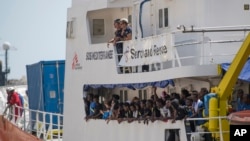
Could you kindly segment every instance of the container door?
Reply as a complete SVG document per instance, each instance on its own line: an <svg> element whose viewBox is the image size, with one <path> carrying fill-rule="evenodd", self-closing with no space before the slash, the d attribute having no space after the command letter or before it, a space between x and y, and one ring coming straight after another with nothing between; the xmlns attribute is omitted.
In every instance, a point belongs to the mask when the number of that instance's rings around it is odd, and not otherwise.
<svg viewBox="0 0 250 141"><path fill-rule="evenodd" d="M44 96L45 110L46 112L59 113L58 100L59 96L58 95L58 90L57 73L57 66L55 64L51 63L50 64L46 64L43 66L44 74L43 78L44 78L43 84L44 92Z"/></svg>
<svg viewBox="0 0 250 141"><path fill-rule="evenodd" d="M43 66L44 74L44 96L45 102L44 100L45 106L45 110L46 112L59 113L63 114L63 98L64 80L64 63L56 62L54 63L49 63ZM56 125L58 121L57 117L52 117L54 125L55 123ZM46 121L49 122L50 120L49 114L47 117L46 115ZM61 118L60 123L62 123L62 119Z"/></svg>
<svg viewBox="0 0 250 141"><path fill-rule="evenodd" d="M62 114L63 112L63 101L64 77L64 73L65 67L64 63L60 62L57 62L53 63L44 65L43 70L44 68L44 87L45 105L46 108L45 108L47 112L60 113Z"/></svg>

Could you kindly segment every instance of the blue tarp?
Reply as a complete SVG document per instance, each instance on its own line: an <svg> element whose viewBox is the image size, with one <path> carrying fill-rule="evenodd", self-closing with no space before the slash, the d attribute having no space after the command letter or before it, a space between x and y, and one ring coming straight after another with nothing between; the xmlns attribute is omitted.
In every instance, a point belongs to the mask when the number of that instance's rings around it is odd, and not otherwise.
<svg viewBox="0 0 250 141"><path fill-rule="evenodd" d="M239 80L245 81L250 83L250 59L249 57L245 64L239 76L238 77ZM226 71L227 71L230 65L230 63L224 63L222 64L221 65L222 69Z"/></svg>
<svg viewBox="0 0 250 141"><path fill-rule="evenodd" d="M88 84L84 85L84 91L88 91L91 88L117 88L126 87L134 90L139 89L141 89L148 86L153 86L157 87L164 88L169 85L169 84L173 86L175 85L173 80L162 80L164 81L149 82L141 83L137 83L121 84Z"/></svg>

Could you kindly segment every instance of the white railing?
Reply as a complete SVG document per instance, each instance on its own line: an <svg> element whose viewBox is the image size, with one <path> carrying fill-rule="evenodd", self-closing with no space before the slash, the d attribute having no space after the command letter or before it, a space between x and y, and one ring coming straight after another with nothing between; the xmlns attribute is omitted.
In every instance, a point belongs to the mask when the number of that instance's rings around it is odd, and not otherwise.
<svg viewBox="0 0 250 141"><path fill-rule="evenodd" d="M34 135L41 139L50 141L61 140L62 140L63 128L63 115L59 114L46 112L42 111L34 110L17 106L13 106L5 109L4 116L14 124L18 127L24 131ZM18 115L15 115L13 111L15 107L18 108Z"/></svg>
<svg viewBox="0 0 250 141"><path fill-rule="evenodd" d="M17 114L22 116L18 116L14 115L11 109L6 109L5 114L4 116L8 119L14 124L24 131L32 134L37 136L39 138L49 141L62 140L63 128L62 122L63 115L59 114L50 113L36 110L31 110L26 108L18 107L17 108L19 109ZM199 136L201 139L201 135L208 134L219 134L219 141L223 141L223 134L225 133L229 133L229 131L222 131L222 127L221 120L227 120L227 119L226 115L225 117L220 117L200 118L188 118L182 121L185 122L191 121L206 120L218 120L218 130L216 131L198 130L194 132L187 132L187 139L188 137L192 141L192 138ZM55 123L54 124L56 118L57 122ZM12 107L13 110L16 107ZM89 121L92 122L96 122L94 121Z"/></svg>
<svg viewBox="0 0 250 141"><path fill-rule="evenodd" d="M201 135L206 134L219 134L219 138L220 141L224 141L223 138L223 134L226 133L230 133L230 131L222 131L222 121L220 120L226 120L224 119L228 120L228 117L226 116L220 116L222 117L217 117L201 118L187 118L186 121L192 121L207 120L207 121L212 120L218 120L219 125L218 130L219 131L208 131L204 129L207 128L203 126L205 125L201 125L201 128L203 128L203 130L196 130L195 132L191 132L187 133L187 135L191 135L191 141L192 141L192 134L193 135L199 136L197 137L201 138ZM216 139L214 140L218 140L218 138ZM193 137L194 139L195 137L193 136Z"/></svg>
<svg viewBox="0 0 250 141"><path fill-rule="evenodd" d="M168 56L173 56L166 61L161 61L156 63L154 62L148 64L149 68L149 71L153 71L157 68L156 70L160 70L178 67L197 65L219 64L224 63L230 63L244 40L245 36L247 35L247 31L232 31L230 32L216 32L210 33L212 32L196 33L180 33L182 32L166 33L161 35L153 36L141 39L129 41L126 41L123 43L130 42L133 44L138 43L145 41L151 41L157 39L155 38L160 38L165 37L166 41L170 41L171 43L166 42L167 47L170 44ZM123 54L118 54L114 46L114 52L117 65L118 69L120 67L117 60L118 56L125 54L125 49L123 49ZM135 67L140 68L142 67L142 65L134 66L133 64L131 73L135 73ZM142 72L141 70L136 72ZM136 48L138 47L133 47ZM123 73L125 72L120 72Z"/></svg>

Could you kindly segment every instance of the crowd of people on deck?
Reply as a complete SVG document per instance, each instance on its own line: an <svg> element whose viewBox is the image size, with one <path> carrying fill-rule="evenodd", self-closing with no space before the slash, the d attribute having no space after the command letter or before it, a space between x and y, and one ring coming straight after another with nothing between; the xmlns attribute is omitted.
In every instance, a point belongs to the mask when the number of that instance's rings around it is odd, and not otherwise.
<svg viewBox="0 0 250 141"><path fill-rule="evenodd" d="M128 123L135 122L147 124L151 121L159 120L165 122L169 120L173 123L177 120L182 120L188 118L200 118L200 120L189 120L185 122L186 124L189 122L189 132L199 132L207 120L203 119L204 115L205 102L204 99L209 92L206 88L201 88L200 91L194 90L190 92L186 89L182 89L180 94L174 93L169 94L163 91L160 97L156 92L157 87L153 87L153 93L149 99L139 99L138 97L134 97L131 101L124 102L120 102L118 95L114 94L110 100L106 100L102 103L99 102L99 95L89 94L83 98L85 104L86 120L87 121L90 119L101 119L106 120L107 124L112 120L116 120L119 122L117 123L126 122ZM237 103L231 112L235 111L250 110L250 94L244 94L243 90L240 89L236 91L237 97ZM176 134L178 138L179 136L178 131L171 129L169 131L168 141L175 140ZM202 135L201 137L204 141L208 141L212 140L212 136L208 129L204 128L203 131L208 133Z"/></svg>
<svg viewBox="0 0 250 141"><path fill-rule="evenodd" d="M110 120L116 120L120 123L126 121L130 123L134 121L142 122L146 124L150 121L154 122L156 120L168 121L168 119L172 119L173 124L176 120L181 120L187 118L200 118L204 117L203 113L204 105L204 96L210 92L205 88L201 88L199 92L195 90L190 92L186 89L182 89L180 94L174 93L169 94L164 91L163 90L161 96L158 96L156 92L157 87L153 87L153 93L150 99L139 99L138 97L134 97L131 101L124 102L120 102L118 95L114 94L110 100L106 100L101 104L99 101L99 95L88 94L86 98L84 98L86 115L86 120L91 119L105 119L108 124ZM239 89L237 92L237 106L236 111L246 110L250 110L250 94L244 94L243 90ZM195 127L202 124L206 122L205 120L198 120L196 121L190 121L190 126L192 131L195 131Z"/></svg>

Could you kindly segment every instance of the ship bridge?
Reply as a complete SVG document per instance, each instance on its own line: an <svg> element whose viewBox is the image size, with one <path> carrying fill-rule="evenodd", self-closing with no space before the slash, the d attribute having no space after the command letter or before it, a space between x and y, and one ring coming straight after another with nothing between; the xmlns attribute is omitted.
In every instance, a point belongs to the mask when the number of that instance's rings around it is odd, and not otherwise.
<svg viewBox="0 0 250 141"><path fill-rule="evenodd" d="M243 25L227 26L234 22L231 18L224 18L225 22L221 22L222 26L210 26L216 17L207 16L207 19L202 19L200 23L196 21L207 13L197 6L192 7L188 2L180 2L176 1L164 2L144 0L125 1L119 0L107 0L86 6L84 5L89 2L88 0L83 1L73 0L72 7L68 10L67 33L67 58L70 58L71 70L78 70L79 74L86 78L93 76L100 78L99 80L89 79L87 84L109 84L118 83L121 84L132 83L131 80L136 80L136 83L150 82L167 80L175 78L194 77L204 77L201 79L208 79L219 76L217 69L217 65L223 63L230 63L250 27L249 25ZM106 43L114 37L115 28L114 30L113 21L118 18L128 18L129 27L132 29L132 40L120 42L123 47L122 53L117 53L116 45ZM240 9L235 12L242 16L245 11ZM246 18L242 18L237 22L247 23ZM203 3L199 6L206 8L209 3ZM226 15L226 11L233 7L230 6L221 13ZM179 8L183 9L182 12L175 11ZM215 15L216 11L208 11ZM86 7L84 10L79 7ZM112 76L113 80L108 77ZM182 8L186 6L190 8ZM120 60L118 56L122 56ZM112 81L118 80L116 83ZM77 60L77 63L72 60ZM191 17L187 19L184 17Z"/></svg>

